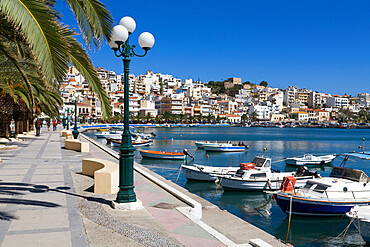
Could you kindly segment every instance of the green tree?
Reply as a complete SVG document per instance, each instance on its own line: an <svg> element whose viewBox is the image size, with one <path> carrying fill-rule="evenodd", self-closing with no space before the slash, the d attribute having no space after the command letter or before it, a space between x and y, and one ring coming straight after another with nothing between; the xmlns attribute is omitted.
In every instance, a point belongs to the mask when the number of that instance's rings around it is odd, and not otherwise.
<svg viewBox="0 0 370 247"><path fill-rule="evenodd" d="M111 111L109 99L101 84L91 60L82 46L74 37L76 33L66 25L60 22L61 18L56 8L56 1L52 0L0 0L0 54L6 57L7 64L13 66L24 82L27 86L28 94L31 99L35 93L30 82L33 78L25 72L29 69L23 64L25 51L29 48L31 56L26 58L34 60L39 67L42 80L47 88L53 88L57 83L66 73L68 65L71 64L77 68L99 97L102 103L103 114L107 117L111 115ZM112 27L112 19L110 14L103 4L96 0L66 0L75 16L88 48L93 46L99 49L103 36L109 41ZM3 89L8 86L10 79L5 79L0 76L0 88ZM14 51L16 47L17 52Z"/></svg>
<svg viewBox="0 0 370 247"><path fill-rule="evenodd" d="M268 86L268 82L263 80L263 81L260 82L260 86L268 87L266 86Z"/></svg>
<svg viewBox="0 0 370 247"><path fill-rule="evenodd" d="M254 120L252 121L256 121L258 116L257 112L253 112L251 115L251 118Z"/></svg>

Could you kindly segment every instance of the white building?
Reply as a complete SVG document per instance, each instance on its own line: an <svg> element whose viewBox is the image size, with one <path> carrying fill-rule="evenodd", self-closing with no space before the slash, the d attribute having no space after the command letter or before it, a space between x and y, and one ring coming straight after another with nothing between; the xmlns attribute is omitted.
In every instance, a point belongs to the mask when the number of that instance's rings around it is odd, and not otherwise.
<svg viewBox="0 0 370 247"><path fill-rule="evenodd" d="M326 107L346 108L349 106L349 99L347 98L335 96L334 97L330 97L326 99Z"/></svg>

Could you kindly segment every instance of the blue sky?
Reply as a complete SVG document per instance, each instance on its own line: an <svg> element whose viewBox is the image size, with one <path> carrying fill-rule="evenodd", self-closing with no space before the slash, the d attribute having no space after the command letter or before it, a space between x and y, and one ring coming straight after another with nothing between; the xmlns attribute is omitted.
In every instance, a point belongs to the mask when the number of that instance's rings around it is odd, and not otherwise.
<svg viewBox="0 0 370 247"><path fill-rule="evenodd" d="M264 80L268 81L270 86L285 88L290 85L316 90L320 92L357 94L359 92L370 92L370 1L295 0L245 1L177 0L149 1L135 0L128 1L118 0L101 0L112 13L116 25L123 16L129 15L136 20L137 28L131 36L131 44L137 44L138 35L147 30L155 36L156 43L145 58L132 58L130 73L138 75L150 70L156 72L167 73L183 79L190 77L204 81L223 80L233 76L256 83ZM105 40L100 51L91 52L91 57L95 66L100 66L121 73L123 64L120 59L115 57ZM76 26L72 15L62 0L58 7L64 16L63 21L67 24Z"/></svg>

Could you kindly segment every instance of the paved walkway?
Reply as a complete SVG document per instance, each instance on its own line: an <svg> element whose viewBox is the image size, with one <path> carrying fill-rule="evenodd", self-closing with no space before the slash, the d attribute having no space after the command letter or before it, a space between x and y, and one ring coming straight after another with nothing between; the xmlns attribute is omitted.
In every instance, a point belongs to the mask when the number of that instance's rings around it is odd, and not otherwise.
<svg viewBox="0 0 370 247"><path fill-rule="evenodd" d="M14 150L0 150L0 156L3 161L0 165L0 246L122 246L226 246L198 224L183 215L175 207L186 205L139 174L135 173L135 189L137 196L143 203L145 209L134 211L121 211L113 210L110 206L110 202L115 199L115 195L93 194L93 179L81 174L81 159L91 157L107 159L117 162L114 158L95 146L90 144L90 153L85 154L63 149L62 139L59 132L48 132L44 130L40 137L29 136L25 138L25 142L15 143L21 148ZM261 238L275 246L283 246L270 235L219 208L176 185L168 182L175 187L200 202L203 206L203 216L202 225L207 224L230 239L237 245L248 243L250 238Z"/></svg>
<svg viewBox="0 0 370 247"><path fill-rule="evenodd" d="M85 232L77 205L76 197L65 193L67 191L73 193L73 185L68 163L80 163L79 159L66 160L62 152L60 138L60 132L44 132L40 137L26 138L25 142L16 143L20 148L16 150L10 150L0 151L3 162L0 166L0 240L1 246L65 246L88 246Z"/></svg>

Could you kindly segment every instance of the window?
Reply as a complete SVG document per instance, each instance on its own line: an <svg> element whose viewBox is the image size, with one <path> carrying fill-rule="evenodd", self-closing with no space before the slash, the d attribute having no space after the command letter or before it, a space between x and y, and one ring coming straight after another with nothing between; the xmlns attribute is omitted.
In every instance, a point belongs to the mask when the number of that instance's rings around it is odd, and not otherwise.
<svg viewBox="0 0 370 247"><path fill-rule="evenodd" d="M256 174L252 174L250 177L251 179L256 178L266 178L266 173L258 173Z"/></svg>
<svg viewBox="0 0 370 247"><path fill-rule="evenodd" d="M242 177L244 175L244 171L242 169L238 169L235 174L236 177Z"/></svg>
<svg viewBox="0 0 370 247"><path fill-rule="evenodd" d="M310 184L308 183L302 188L306 189L310 189L313 185L314 184Z"/></svg>
<svg viewBox="0 0 370 247"><path fill-rule="evenodd" d="M324 193L324 192L328 187L329 186L321 185L317 184L315 188L313 190L319 193Z"/></svg>

